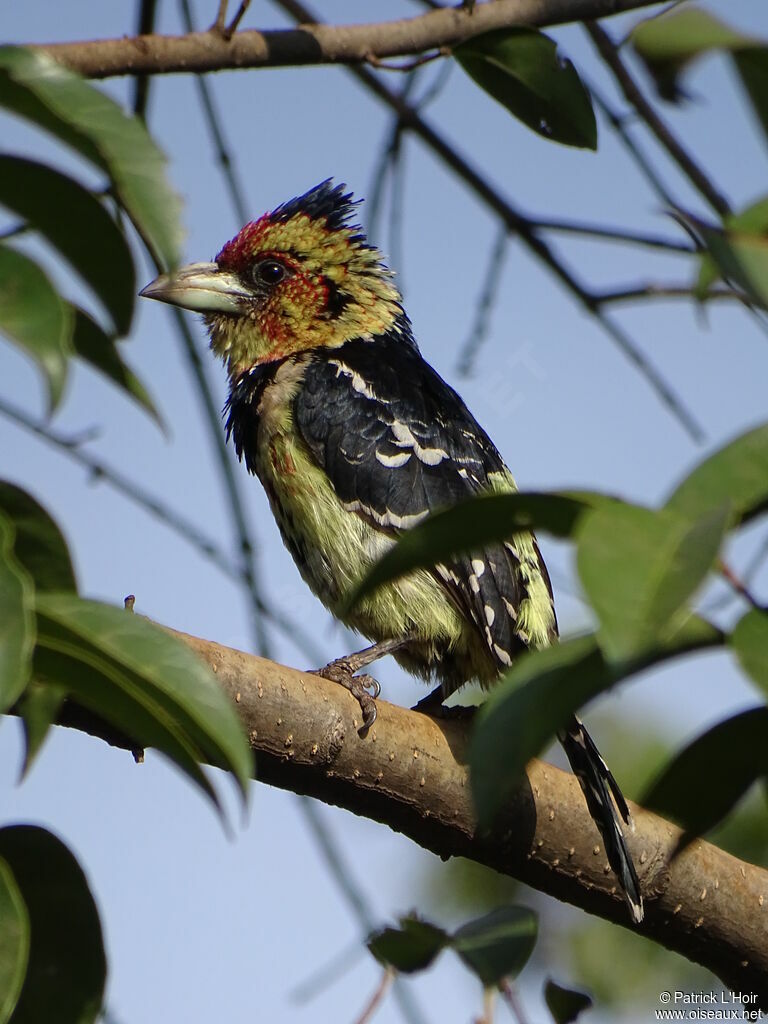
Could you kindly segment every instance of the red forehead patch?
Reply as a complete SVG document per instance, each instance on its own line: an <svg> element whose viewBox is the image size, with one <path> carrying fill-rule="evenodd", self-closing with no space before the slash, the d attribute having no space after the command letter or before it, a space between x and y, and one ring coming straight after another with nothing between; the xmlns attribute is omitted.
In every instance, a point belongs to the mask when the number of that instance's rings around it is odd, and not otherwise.
<svg viewBox="0 0 768 1024"><path fill-rule="evenodd" d="M224 269L237 271L245 267L262 248L265 235L272 224L269 214L265 214L256 221L246 224L235 237L226 243L216 257L216 263Z"/></svg>

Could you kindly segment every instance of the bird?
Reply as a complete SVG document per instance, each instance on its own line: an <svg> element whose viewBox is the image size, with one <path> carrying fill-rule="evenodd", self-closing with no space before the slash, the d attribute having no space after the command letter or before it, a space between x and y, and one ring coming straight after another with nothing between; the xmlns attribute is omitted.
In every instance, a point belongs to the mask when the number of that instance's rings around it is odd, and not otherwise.
<svg viewBox="0 0 768 1024"><path fill-rule="evenodd" d="M392 272L357 222L358 202L344 185L329 179L247 224L223 246L213 262L193 263L157 277L139 294L202 314L212 350L226 365L230 390L225 408L227 436L249 472L261 480L283 540L309 588L336 617L374 643L370 647L332 662L319 673L346 686L361 704L364 734L375 718L379 683L359 671L389 653L410 673L439 684L430 701L438 703L470 680L491 687L522 653L554 643L559 638L552 585L533 532L514 532L507 540L406 575L381 587L349 609L344 599L401 535L431 514L477 494L517 492L517 484L493 442L461 398L422 356ZM643 919L642 891L621 825L634 826L620 789L582 722L574 715L558 735L603 840L609 863L618 878L633 921Z"/></svg>

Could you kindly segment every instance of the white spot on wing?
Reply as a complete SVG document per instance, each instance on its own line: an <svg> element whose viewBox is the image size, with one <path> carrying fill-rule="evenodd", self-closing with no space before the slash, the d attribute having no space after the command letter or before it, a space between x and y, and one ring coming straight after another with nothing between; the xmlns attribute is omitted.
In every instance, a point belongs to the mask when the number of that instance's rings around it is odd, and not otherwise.
<svg viewBox="0 0 768 1024"><path fill-rule="evenodd" d="M495 618L495 611L493 607L486 604L484 607L484 612L487 623L489 627L493 626Z"/></svg>
<svg viewBox="0 0 768 1024"><path fill-rule="evenodd" d="M500 662L505 665L511 665L512 660L508 652L497 644L493 644L493 649Z"/></svg>
<svg viewBox="0 0 768 1024"><path fill-rule="evenodd" d="M517 617L517 610L514 605L505 598L503 598L504 604L508 614L514 621Z"/></svg>
<svg viewBox="0 0 768 1024"><path fill-rule="evenodd" d="M469 576L469 585L471 590L474 594L478 594L480 589L478 580L476 575L474 573Z"/></svg>
<svg viewBox="0 0 768 1024"><path fill-rule="evenodd" d="M485 564L483 560L479 559L473 559L471 564L473 571L478 578L482 576L485 570Z"/></svg>
<svg viewBox="0 0 768 1024"><path fill-rule="evenodd" d="M348 511L360 512L381 525L405 529L411 528L423 519L429 513L426 509L418 513L400 516L389 510L381 513L365 505L359 501L354 501L349 503L345 503L343 507Z"/></svg>
<svg viewBox="0 0 768 1024"><path fill-rule="evenodd" d="M403 466L411 459L411 452L399 452L393 455L386 455L377 450L376 453L376 458L381 464L387 468L397 468Z"/></svg>
<svg viewBox="0 0 768 1024"><path fill-rule="evenodd" d="M377 396L363 377L350 367L339 360L329 360L329 363L337 367L337 377L343 374L350 378L353 389L357 392L374 401L385 401Z"/></svg>
<svg viewBox="0 0 768 1024"><path fill-rule="evenodd" d="M444 459L448 457L447 452L439 448L422 447L416 439L408 425L395 419L389 427L394 437L396 446L412 448L418 459L427 465L437 465Z"/></svg>

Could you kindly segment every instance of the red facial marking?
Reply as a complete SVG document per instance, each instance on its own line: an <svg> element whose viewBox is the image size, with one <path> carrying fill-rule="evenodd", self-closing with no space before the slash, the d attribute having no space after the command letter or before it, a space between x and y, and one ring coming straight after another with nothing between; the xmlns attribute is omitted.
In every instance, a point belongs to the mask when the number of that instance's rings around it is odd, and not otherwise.
<svg viewBox="0 0 768 1024"><path fill-rule="evenodd" d="M237 271L241 270L251 261L261 248L265 236L272 224L269 215L264 215L256 221L247 223L235 237L225 244L216 257L216 262L223 270Z"/></svg>

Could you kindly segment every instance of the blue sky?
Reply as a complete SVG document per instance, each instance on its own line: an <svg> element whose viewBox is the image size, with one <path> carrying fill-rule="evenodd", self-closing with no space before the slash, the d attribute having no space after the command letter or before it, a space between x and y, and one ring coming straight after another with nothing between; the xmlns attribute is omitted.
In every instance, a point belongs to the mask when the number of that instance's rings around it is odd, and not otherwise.
<svg viewBox="0 0 768 1024"><path fill-rule="evenodd" d="M57 729L27 781L16 786L20 751L18 723L5 721L0 746L2 822L41 822L67 840L85 868L101 909L110 963L108 1003L118 1021L208 1022L354 1020L377 983L379 970L364 951L354 952L362 928L329 876L295 797L255 784L248 826L227 839L206 802L160 758L150 753L144 765L85 736ZM409 312L424 355L459 389L525 488L598 488L646 503L656 503L707 450L766 418L768 338L744 312L723 302L700 316L685 302L623 307L613 314L671 383L708 432L704 446L694 445L621 353L515 240L508 247L491 329L471 377L459 377L459 352L470 331L497 229L491 214L415 139L405 138L402 243L394 253ZM115 603L132 591L139 612L179 629L246 650L254 647L248 609L241 591L173 532L45 445L0 417L1 475L26 487L55 514L71 545L82 593ZM330 175L367 195L390 120L388 112L356 87L342 68L220 73L209 78L253 218ZM148 385L168 424L168 434L85 368L77 368L54 426L66 435L98 428L86 447L192 519L231 553L234 541L210 439L166 308L142 301L124 355ZM597 154L552 145L515 122L456 69L426 115L520 208L533 215L581 220L681 236L603 122ZM186 258L208 260L239 227L210 146L192 77L174 75L154 82L148 124L169 156L169 175L185 203ZM663 112L738 209L765 192L767 148L726 61L716 55L700 63L687 80L694 103ZM753 703L756 696L724 657L709 657L648 676L604 700L589 719L664 732L680 743L727 713ZM369 900L376 922L420 906L419 878L437 860L387 829L331 808L319 807ZM328 659L347 652L357 642L333 622L303 585L283 547L258 483L238 467L237 478L259 546L260 569L270 600L307 629ZM133 32L133 5L27 0L4 17L4 37L13 43L115 36ZM641 281L689 281L693 270L682 258L562 236L552 241L572 269L596 289ZM428 1021L466 1021L480 1012L479 987L447 959L410 986ZM0 344L0 392L33 413L43 413L42 387L34 369L10 345ZM586 625L569 549L544 539L543 550L553 572L563 632ZM79 162L18 122L4 116L2 134L7 149L55 162L92 181ZM583 32L572 28L552 32L585 76L617 99ZM304 1006L291 1001L291 989L339 954L350 957L348 973ZM768 11L761 0L719 1L707 8L745 29L768 36ZM419 685L386 660L375 669L388 700L411 704L422 695ZM646 146L680 204L704 214L706 209L653 142ZM286 664L312 668L305 654L285 636L271 632L272 654ZM416 14L420 7L404 2L365 4L369 20ZM330 0L322 5L326 20L346 22L360 18L360 4ZM274 9L256 3L243 24L250 28L282 24ZM531 977L522 992L531 1017L538 1020L540 977ZM178 5L160 3L160 30L180 32ZM208 357L207 371L220 406L225 401L225 372ZM760 536L752 530L732 554L743 565ZM403 1019L391 996L375 1018L383 1024ZM394 250L386 210L375 241L386 251ZM129 83L117 79L102 86L121 101L130 97ZM213 20L214 3L196 3L198 24ZM76 295L77 285L49 261L63 288ZM416 88L424 90L438 72L430 67ZM155 276L147 264L138 272L141 285ZM202 330L190 319L201 349Z"/></svg>

